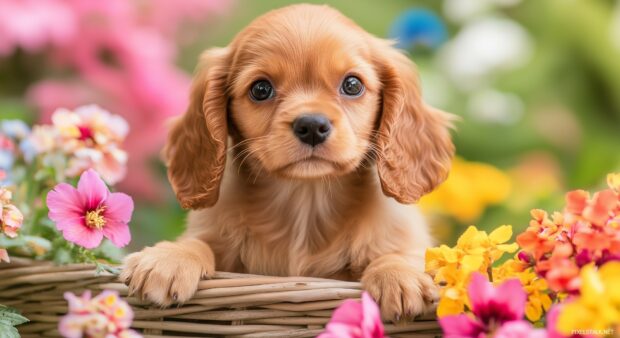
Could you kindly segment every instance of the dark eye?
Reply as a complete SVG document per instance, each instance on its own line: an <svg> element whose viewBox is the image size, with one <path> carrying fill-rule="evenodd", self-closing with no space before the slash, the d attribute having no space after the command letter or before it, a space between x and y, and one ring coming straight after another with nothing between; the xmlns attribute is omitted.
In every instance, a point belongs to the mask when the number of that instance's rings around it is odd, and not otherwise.
<svg viewBox="0 0 620 338"><path fill-rule="evenodd" d="M342 83L341 88L341 92L346 95L351 96L358 96L363 92L364 88L364 87L360 79L354 76L347 76Z"/></svg>
<svg viewBox="0 0 620 338"><path fill-rule="evenodd" d="M269 81L265 80L261 80L254 82L250 90L250 94L251 98L257 101L262 101L273 97L274 93L273 86Z"/></svg>

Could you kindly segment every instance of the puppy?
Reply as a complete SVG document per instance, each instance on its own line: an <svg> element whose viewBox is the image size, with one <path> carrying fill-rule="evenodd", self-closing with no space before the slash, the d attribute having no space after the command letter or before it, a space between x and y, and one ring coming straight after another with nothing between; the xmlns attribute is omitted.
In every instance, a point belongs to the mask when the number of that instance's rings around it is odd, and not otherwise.
<svg viewBox="0 0 620 338"><path fill-rule="evenodd" d="M327 6L294 5L267 13L254 21L237 36L228 47L207 50L202 56L194 79L189 108L173 127L164 150L170 181L182 206L190 210L185 233L176 242L162 242L127 257L121 278L129 285L130 291L163 306L187 301L196 290L199 279L212 276L215 270L281 276L299 275L361 281L363 286L379 304L384 318L396 320L421 314L434 299L435 289L432 279L424 273L424 251L432 243L425 222L413 204L445 179L454 149L450 136L451 115L423 104L414 64L387 41L374 37L337 11Z"/></svg>

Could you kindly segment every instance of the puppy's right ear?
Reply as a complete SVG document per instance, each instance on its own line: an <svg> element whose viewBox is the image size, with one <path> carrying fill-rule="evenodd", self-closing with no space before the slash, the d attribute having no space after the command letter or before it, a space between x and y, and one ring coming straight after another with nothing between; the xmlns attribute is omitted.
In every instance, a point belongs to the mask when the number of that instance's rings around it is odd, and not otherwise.
<svg viewBox="0 0 620 338"><path fill-rule="evenodd" d="M213 206L218 200L220 184L225 165L227 141L227 108L228 100L226 91L228 71L228 56L229 52L227 48L209 49L201 55L197 71L192 86L189 106L185 114L175 122L170 133L163 153L168 169L168 177L179 201L183 208L198 209Z"/></svg>

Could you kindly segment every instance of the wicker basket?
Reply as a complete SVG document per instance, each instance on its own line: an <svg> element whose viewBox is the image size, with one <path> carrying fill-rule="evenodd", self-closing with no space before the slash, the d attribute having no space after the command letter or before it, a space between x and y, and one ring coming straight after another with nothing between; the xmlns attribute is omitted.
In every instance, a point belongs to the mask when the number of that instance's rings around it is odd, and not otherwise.
<svg viewBox="0 0 620 338"><path fill-rule="evenodd" d="M322 331L332 312L346 298L360 298L360 283L302 277L272 277L227 273L217 273L214 279L201 281L196 295L184 305L165 309L155 307L134 297L127 297L127 286L118 282L115 275L108 273L96 274L94 266L84 264L56 266L48 262L36 262L24 260L15 260L10 264L0 264L0 303L17 308L31 321L18 327L22 337L59 337L57 326L59 319L67 310L67 304L63 297L63 292L70 291L78 293L90 288L95 294L104 289L117 290L131 305L135 314L133 328L143 333L145 337L208 337L219 336L242 337L314 337ZM399 325L386 324L386 332L392 337L436 337L441 334L436 320L431 316L410 323Z"/></svg>

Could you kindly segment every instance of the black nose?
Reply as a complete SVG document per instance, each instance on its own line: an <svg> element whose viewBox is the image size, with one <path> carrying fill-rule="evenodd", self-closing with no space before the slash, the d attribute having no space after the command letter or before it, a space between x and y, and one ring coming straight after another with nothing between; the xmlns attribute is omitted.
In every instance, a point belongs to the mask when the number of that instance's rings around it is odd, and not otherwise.
<svg viewBox="0 0 620 338"><path fill-rule="evenodd" d="M293 123L292 127L294 133L300 141L309 145L315 146L324 142L328 137L331 132L331 122L323 115L312 114L310 115L304 115L297 118Z"/></svg>

